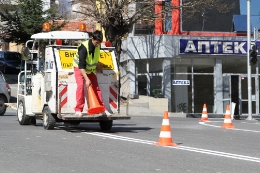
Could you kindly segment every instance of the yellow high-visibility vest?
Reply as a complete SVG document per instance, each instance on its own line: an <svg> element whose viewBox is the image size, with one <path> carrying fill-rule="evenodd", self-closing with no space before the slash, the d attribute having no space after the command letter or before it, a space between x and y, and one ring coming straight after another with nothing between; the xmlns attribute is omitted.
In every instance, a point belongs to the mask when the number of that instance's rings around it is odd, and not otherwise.
<svg viewBox="0 0 260 173"><path fill-rule="evenodd" d="M97 48L96 46L94 52L94 57L91 56L93 55L89 53L89 49L88 44L89 44L89 40L83 42L77 47L80 47L82 43L82 45L86 48L88 55L87 53L86 60L86 73L89 74L93 72L95 75L96 73L96 67L99 60L100 54L100 44ZM78 68L79 60L79 58L78 51L74 57L73 64L73 66Z"/></svg>

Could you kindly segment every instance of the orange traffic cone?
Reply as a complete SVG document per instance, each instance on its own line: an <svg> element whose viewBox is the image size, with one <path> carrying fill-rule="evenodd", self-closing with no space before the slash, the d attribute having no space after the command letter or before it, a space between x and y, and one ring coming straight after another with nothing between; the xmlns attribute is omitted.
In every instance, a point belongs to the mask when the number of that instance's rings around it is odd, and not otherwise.
<svg viewBox="0 0 260 173"><path fill-rule="evenodd" d="M105 107L99 104L99 102L93 89L91 85L88 88L88 103L89 105L88 114L98 114L104 111L105 111Z"/></svg>
<svg viewBox="0 0 260 173"><path fill-rule="evenodd" d="M200 121L201 122L205 122L209 121L208 118L208 116L206 104L203 105L202 115Z"/></svg>
<svg viewBox="0 0 260 173"><path fill-rule="evenodd" d="M232 124L231 116L230 111L230 107L228 104L226 107L226 111L224 119L224 123L222 127L221 125L221 128L235 128Z"/></svg>
<svg viewBox="0 0 260 173"><path fill-rule="evenodd" d="M163 119L160 133L159 137L159 141L156 143L155 144L155 145L160 146L177 146L177 144L172 142L171 131L168 115L168 111L166 111L165 110Z"/></svg>

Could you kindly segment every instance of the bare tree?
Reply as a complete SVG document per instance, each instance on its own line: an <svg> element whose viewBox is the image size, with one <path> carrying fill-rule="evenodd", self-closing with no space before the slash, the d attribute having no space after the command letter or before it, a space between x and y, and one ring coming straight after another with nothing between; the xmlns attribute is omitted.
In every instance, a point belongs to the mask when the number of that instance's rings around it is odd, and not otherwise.
<svg viewBox="0 0 260 173"><path fill-rule="evenodd" d="M153 25L155 19L165 20L165 13L168 13L175 9L182 9L182 20L183 22L191 20L195 13L211 9L215 9L220 13L226 13L237 5L233 2L228 2L225 0L184 0L180 6L171 6L173 5L164 6L164 4L157 1L151 0L87 0L89 1L81 0L72 0L72 4L80 3L80 8L73 11L80 14L86 19L92 18L103 27L105 31L105 36L107 40L112 42L112 45L117 48L117 53L120 54L121 52L121 38L125 36L137 21L145 21L149 25ZM155 5L163 5L163 10L159 13L155 13Z"/></svg>

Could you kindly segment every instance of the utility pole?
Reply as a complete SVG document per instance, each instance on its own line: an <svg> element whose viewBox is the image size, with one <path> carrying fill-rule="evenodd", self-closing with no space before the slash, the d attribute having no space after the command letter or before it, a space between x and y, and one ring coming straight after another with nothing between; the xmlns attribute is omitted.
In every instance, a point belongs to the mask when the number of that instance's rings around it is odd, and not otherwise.
<svg viewBox="0 0 260 173"><path fill-rule="evenodd" d="M247 67L248 83L248 118L247 116L246 120L252 120L252 95L251 78L251 72L250 57L251 41L251 26L250 28L251 22L251 8L250 10L251 4L251 0L247 0Z"/></svg>
<svg viewBox="0 0 260 173"><path fill-rule="evenodd" d="M256 103L259 103L259 94L258 96L259 88L259 74L258 59L257 57L258 53L258 48L256 43L258 39L259 31L258 33L258 28L255 27L254 30L254 46L256 49L256 68L255 66L256 70L256 82L255 80L256 84L256 90L255 95L256 99ZM256 105L256 114L259 114L259 105Z"/></svg>

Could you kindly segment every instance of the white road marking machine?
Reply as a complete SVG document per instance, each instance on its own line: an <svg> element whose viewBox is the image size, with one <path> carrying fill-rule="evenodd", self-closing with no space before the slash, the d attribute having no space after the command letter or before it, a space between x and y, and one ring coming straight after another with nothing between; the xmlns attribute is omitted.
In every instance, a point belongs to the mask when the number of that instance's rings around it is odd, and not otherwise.
<svg viewBox="0 0 260 173"><path fill-rule="evenodd" d="M85 32L63 31L52 31L50 32L44 32L35 34L31 36L31 40L27 41L25 46L28 53L28 60L25 61L24 70L19 73L18 78L17 101L17 113L19 124L22 125L35 124L37 119L43 119L43 128L49 130L54 129L56 122L63 122L74 126L78 125L82 122L99 122L100 126L102 130L110 130L114 120L123 119L130 119L126 112L125 115L120 113L119 72L116 57L114 52L114 48L101 46L101 51L100 62L102 65L103 73L97 73L98 82L102 92L104 103L107 109L112 115L108 117L100 114L91 115L87 115L88 106L86 101L83 113L83 117L76 117L74 109L76 102L76 89L77 85L75 80L73 67L72 64L74 56L77 50L77 45L84 40L89 39L89 35ZM11 103L6 106L13 106ZM22 53L26 54L26 50Z"/></svg>

